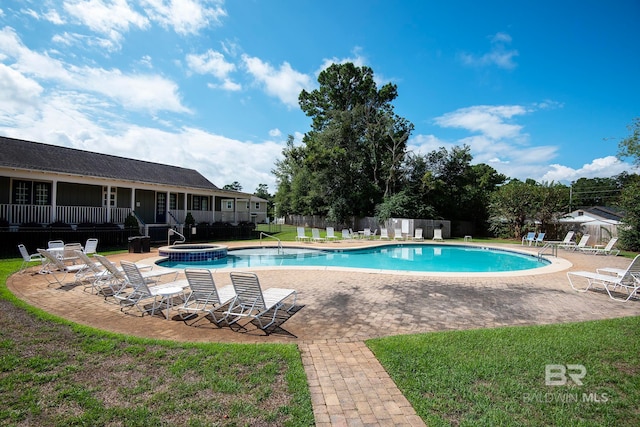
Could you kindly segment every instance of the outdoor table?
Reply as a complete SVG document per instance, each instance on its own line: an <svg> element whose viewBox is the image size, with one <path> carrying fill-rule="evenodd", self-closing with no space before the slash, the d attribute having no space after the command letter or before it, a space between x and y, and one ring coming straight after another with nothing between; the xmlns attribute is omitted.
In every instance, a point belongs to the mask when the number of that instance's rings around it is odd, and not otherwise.
<svg viewBox="0 0 640 427"><path fill-rule="evenodd" d="M182 293L184 301L184 288L177 286L170 286L158 290L157 295L161 297L160 302L159 300L158 308L164 304L166 309L166 320L170 320L170 311L174 304L174 298ZM154 310L155 313L155 307Z"/></svg>

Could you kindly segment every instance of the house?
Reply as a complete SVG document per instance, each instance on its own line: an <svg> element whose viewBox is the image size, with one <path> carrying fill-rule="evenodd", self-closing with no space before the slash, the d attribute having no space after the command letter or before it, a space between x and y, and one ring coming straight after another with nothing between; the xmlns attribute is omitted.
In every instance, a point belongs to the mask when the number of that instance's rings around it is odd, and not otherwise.
<svg viewBox="0 0 640 427"><path fill-rule="evenodd" d="M74 225L89 223L99 224L110 223L122 225L129 214L133 214L147 234L150 227L172 227L181 228L184 224L187 213L191 213L197 223L216 223L264 222L267 218L267 201L247 193L220 189L195 170L167 165L5 137L0 137L0 221L7 221L12 228L27 223L38 223L44 225L59 222Z"/></svg>
<svg viewBox="0 0 640 427"><path fill-rule="evenodd" d="M572 211L559 220L559 223L570 225L575 229L587 234L593 236L595 242L607 242L610 238L618 236L618 228L623 218L623 213L613 207L593 206Z"/></svg>

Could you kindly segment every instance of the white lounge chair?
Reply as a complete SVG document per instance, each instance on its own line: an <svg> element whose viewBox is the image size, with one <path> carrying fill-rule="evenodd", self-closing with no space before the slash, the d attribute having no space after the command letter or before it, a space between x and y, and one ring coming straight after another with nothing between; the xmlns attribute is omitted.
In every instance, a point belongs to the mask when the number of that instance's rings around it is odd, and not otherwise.
<svg viewBox="0 0 640 427"><path fill-rule="evenodd" d="M573 251L580 250L586 247L587 244L590 238L590 235L588 234L584 234L581 238L577 245L576 245L571 248Z"/></svg>
<svg viewBox="0 0 640 427"><path fill-rule="evenodd" d="M309 241L309 237L305 235L305 228L303 227L297 227L297 232L296 241Z"/></svg>
<svg viewBox="0 0 640 427"><path fill-rule="evenodd" d="M98 238L88 238L84 246L83 251L85 254L90 256L96 253L97 253Z"/></svg>
<svg viewBox="0 0 640 427"><path fill-rule="evenodd" d="M435 229L434 230L434 235L432 240L437 241L444 241L443 237L442 236L442 230L437 228Z"/></svg>
<svg viewBox="0 0 640 427"><path fill-rule="evenodd" d="M42 272L46 274L45 276L49 284L57 283L61 286L63 286L67 275L71 273L75 275L79 275L88 267L84 264L67 265L59 258L50 251L42 249L38 249L38 253L44 258L46 259ZM53 280L49 279L53 276ZM74 279L74 283L78 282Z"/></svg>
<svg viewBox="0 0 640 427"><path fill-rule="evenodd" d="M602 285L612 300L620 301L627 301L633 297L638 295L638 291L640 288L640 254L634 258L627 269L618 274L604 274L597 272L579 271L566 273L570 283L573 289L580 292L585 292L594 285ZM574 283L576 277L582 278L587 280L587 286L584 288L577 287ZM627 294L626 298L620 298L615 295L619 290L624 290ZM601 268L599 271L603 271Z"/></svg>
<svg viewBox="0 0 640 427"><path fill-rule="evenodd" d="M369 228L364 228L362 237L365 239L369 239L368 240L372 238L371 229Z"/></svg>
<svg viewBox="0 0 640 427"><path fill-rule="evenodd" d="M414 235L413 240L421 241L424 240L423 233L423 229L421 228L416 228L414 231Z"/></svg>
<svg viewBox="0 0 640 427"><path fill-rule="evenodd" d="M325 238L321 237L320 234L320 233L318 228L312 228L312 240L315 242L320 242L325 241Z"/></svg>
<svg viewBox="0 0 640 427"><path fill-rule="evenodd" d="M535 240L536 233L534 232L528 232L527 235L522 238L522 245L526 244L524 243L526 242L530 247Z"/></svg>
<svg viewBox="0 0 640 427"><path fill-rule="evenodd" d="M111 274L103 267L101 263L88 257L83 251L76 251L75 255L77 259L87 266L87 268L81 271L76 274L76 281L89 281L90 284L84 288L90 287L92 291L101 292L102 290L101 283L108 283Z"/></svg>
<svg viewBox="0 0 640 427"><path fill-rule="evenodd" d="M576 243L571 240L573 239L575 232L573 231L568 231L563 240L560 244L557 245L557 247L565 249L570 248L576 246Z"/></svg>
<svg viewBox="0 0 640 427"><path fill-rule="evenodd" d="M342 229L341 233L342 235L342 239L349 240L353 238L352 234L351 234L349 229Z"/></svg>
<svg viewBox="0 0 640 427"><path fill-rule="evenodd" d="M120 263L127 278L127 282L133 289L129 294L119 293L113 297L120 303L122 312L126 308L135 307L143 314L150 311L153 316L170 295L163 291L169 290L178 289L183 293L184 288L189 287L188 280L175 280L157 285L150 287L142 274L138 268L134 263L122 260ZM151 308L145 307L145 302L153 299Z"/></svg>
<svg viewBox="0 0 640 427"><path fill-rule="evenodd" d="M216 286L210 270L204 269L185 269L185 275L189 285L190 292L186 298L184 304L179 308L178 312L185 312L193 314L208 313L216 324L226 320L228 315L224 315L220 318L216 317L216 312L231 303L235 297L235 292L232 285L225 286L219 289ZM197 323L201 318L191 323L190 325Z"/></svg>
<svg viewBox="0 0 640 427"><path fill-rule="evenodd" d="M125 293L129 287L128 281L123 269L110 261L104 255L95 254L93 257L103 266L106 272L104 280L101 283L101 292L105 298L114 297L118 294ZM155 283L156 279L168 273L162 270L153 270L153 266L137 264L136 265L147 282L148 283ZM109 292L107 292L107 288L109 288Z"/></svg>
<svg viewBox="0 0 640 427"><path fill-rule="evenodd" d="M74 264L79 262L78 257L75 251L81 251L84 249L80 243L68 243L64 245L61 258L63 262L68 263Z"/></svg>
<svg viewBox="0 0 640 427"><path fill-rule="evenodd" d="M65 243L61 240L50 240L52 241L48 241L48 245L47 250L60 248L59 249L65 248L64 247Z"/></svg>
<svg viewBox="0 0 640 427"><path fill-rule="evenodd" d="M389 240L388 230L385 228L381 228L380 231L381 234L380 237L381 240Z"/></svg>
<svg viewBox="0 0 640 427"><path fill-rule="evenodd" d="M613 247L617 242L618 238L614 237L615 238L611 238L605 247L584 247L579 250L582 252L597 255L599 254L604 255L612 255L616 256L621 252L617 249L613 249Z"/></svg>
<svg viewBox="0 0 640 427"><path fill-rule="evenodd" d="M260 329L265 330L276 321L278 310L283 307L287 299L293 298L293 301L285 311L290 312L295 305L297 297L297 293L294 289L278 288L270 288L263 291L260 285L258 277L255 273L245 272L231 272L230 276L236 295L227 313L230 317L228 323L232 324L243 318L249 318L257 321ZM267 319L271 318L267 323L263 323L263 317L269 313Z"/></svg>
<svg viewBox="0 0 640 427"><path fill-rule="evenodd" d="M402 233L401 228L394 228L394 235L393 239L396 240L404 240L403 234Z"/></svg>
<svg viewBox="0 0 640 427"><path fill-rule="evenodd" d="M18 248L22 258L23 262L20 268L20 273L23 273L29 265L33 262L37 262L41 264L46 260L40 253L29 254L24 244L18 244Z"/></svg>
<svg viewBox="0 0 640 427"><path fill-rule="evenodd" d="M335 240L337 240L337 236L335 234L334 228L332 227L326 227L326 239L330 241Z"/></svg>

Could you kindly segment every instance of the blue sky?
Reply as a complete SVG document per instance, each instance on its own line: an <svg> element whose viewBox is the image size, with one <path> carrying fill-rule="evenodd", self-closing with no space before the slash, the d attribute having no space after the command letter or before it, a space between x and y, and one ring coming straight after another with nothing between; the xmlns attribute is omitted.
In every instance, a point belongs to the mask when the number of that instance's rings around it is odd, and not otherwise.
<svg viewBox="0 0 640 427"><path fill-rule="evenodd" d="M414 152L423 154L443 146L470 145L475 163L485 162L509 177L568 183L581 177L605 177L636 169L616 158L618 141L630 134L626 127L640 114L640 4L637 0L595 1L439 1L259 0L218 1L196 0L3 0L0 4L0 135L193 168L221 187L237 180L248 193L264 182L274 193L277 185L271 172L289 134L299 141L311 124L296 102L301 89L316 89L318 73L332 63L351 62L372 67L379 85L391 82L398 86L395 111L416 126L408 145Z"/></svg>

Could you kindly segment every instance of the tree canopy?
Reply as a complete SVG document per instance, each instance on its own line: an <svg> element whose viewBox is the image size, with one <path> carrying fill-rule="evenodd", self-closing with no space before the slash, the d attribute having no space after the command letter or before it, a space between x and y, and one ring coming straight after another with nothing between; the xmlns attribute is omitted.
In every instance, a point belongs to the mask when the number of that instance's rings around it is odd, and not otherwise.
<svg viewBox="0 0 640 427"><path fill-rule="evenodd" d="M370 214L383 197L397 189L400 170L406 149L406 143L414 127L409 121L396 115L391 103L397 96L397 87L392 84L386 84L379 89L375 83L372 69L348 63L332 65L319 74L319 88L310 92L303 90L299 97L300 106L304 113L312 119L311 130L304 135L301 146L296 146L291 136L283 152L283 159L277 162L274 173L278 182L278 189L275 198L281 214L293 213L325 215L340 223L353 215L365 216Z"/></svg>

